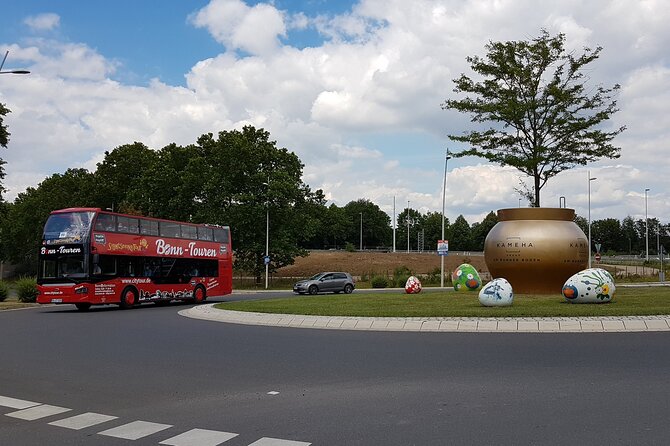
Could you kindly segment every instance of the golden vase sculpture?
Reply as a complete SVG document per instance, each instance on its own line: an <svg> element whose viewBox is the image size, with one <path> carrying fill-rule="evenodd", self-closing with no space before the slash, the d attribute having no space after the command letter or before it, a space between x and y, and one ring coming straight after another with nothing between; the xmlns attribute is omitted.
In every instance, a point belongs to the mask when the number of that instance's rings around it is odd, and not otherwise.
<svg viewBox="0 0 670 446"><path fill-rule="evenodd" d="M498 210L497 214L499 221L491 230L487 236L484 247L485 261L492 278L506 278L512 286L514 293L556 294L560 295L565 281L577 272L587 268L589 250L588 241L584 233L574 221L575 213L573 209L559 208L511 208Z"/></svg>

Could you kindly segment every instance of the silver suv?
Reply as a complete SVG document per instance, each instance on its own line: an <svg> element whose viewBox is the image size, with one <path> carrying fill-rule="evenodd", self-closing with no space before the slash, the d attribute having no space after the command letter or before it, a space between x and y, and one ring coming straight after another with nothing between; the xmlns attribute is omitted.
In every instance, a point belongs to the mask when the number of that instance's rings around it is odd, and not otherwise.
<svg viewBox="0 0 670 446"><path fill-rule="evenodd" d="M315 275L308 279L297 282L293 287L293 293L302 294L308 293L312 295L322 292L331 292L338 293L343 292L350 295L355 287L353 278L349 273L343 272L323 272Z"/></svg>

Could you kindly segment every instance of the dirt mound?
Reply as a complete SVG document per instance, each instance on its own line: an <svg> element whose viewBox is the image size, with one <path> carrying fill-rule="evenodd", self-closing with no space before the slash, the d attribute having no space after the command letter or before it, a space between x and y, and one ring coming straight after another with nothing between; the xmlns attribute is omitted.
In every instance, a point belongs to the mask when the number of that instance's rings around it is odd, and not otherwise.
<svg viewBox="0 0 670 446"><path fill-rule="evenodd" d="M322 271L346 271L357 277L365 276L384 275L391 276L396 268L407 267L414 274L428 274L440 269L440 257L435 253L378 252L310 251L309 256L296 258L295 263L278 270L274 277L307 277ZM488 273L482 253L454 253L445 257L445 272L451 272L462 263L470 263L481 273Z"/></svg>

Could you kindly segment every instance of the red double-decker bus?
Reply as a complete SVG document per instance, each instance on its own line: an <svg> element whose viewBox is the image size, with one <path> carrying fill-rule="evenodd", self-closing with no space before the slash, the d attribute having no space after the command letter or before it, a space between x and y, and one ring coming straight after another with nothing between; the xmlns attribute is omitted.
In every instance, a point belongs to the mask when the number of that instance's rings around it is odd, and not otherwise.
<svg viewBox="0 0 670 446"><path fill-rule="evenodd" d="M108 212L97 208L70 208L51 212L45 225L39 257L38 286L38 304L74 304L80 310L88 310L91 305L116 304L123 308L130 308L144 302L166 303L172 300L185 300L199 303L209 297L232 293L232 264L233 260L229 227L180 222Z"/></svg>

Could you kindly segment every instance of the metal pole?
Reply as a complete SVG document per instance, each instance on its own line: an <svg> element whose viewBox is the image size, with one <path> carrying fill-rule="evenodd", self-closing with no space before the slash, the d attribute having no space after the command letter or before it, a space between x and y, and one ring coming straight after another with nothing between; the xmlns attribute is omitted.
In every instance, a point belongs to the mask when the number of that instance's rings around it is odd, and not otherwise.
<svg viewBox="0 0 670 446"><path fill-rule="evenodd" d="M359 250L362 251L362 250L363 242L362 244L363 238L363 222L362 211L360 214L360 243Z"/></svg>
<svg viewBox="0 0 670 446"><path fill-rule="evenodd" d="M646 187L645 192L645 223L646 229L645 229L646 251L646 256L645 258L647 262L649 259L649 253L648 232L648 217L647 198L647 194L650 189Z"/></svg>
<svg viewBox="0 0 670 446"><path fill-rule="evenodd" d="M590 198L591 194L591 188L590 183L597 178L593 177L590 177L590 171L587 171L588 179L588 246L589 244L588 251L588 268L591 268L592 261L591 260L591 208L590 204L591 202Z"/></svg>
<svg viewBox="0 0 670 446"><path fill-rule="evenodd" d="M408 199L407 212L407 251L408 255L410 251L410 211L409 213L410 206L410 202Z"/></svg>
<svg viewBox="0 0 670 446"><path fill-rule="evenodd" d="M265 289L268 290L269 270L269 262L267 262L267 258L269 255L269 196L266 197L266 236L265 257L264 261L265 265ZM268 175L267 187L267 191L268 195L269 195L269 183L270 179Z"/></svg>
<svg viewBox="0 0 670 446"><path fill-rule="evenodd" d="M396 250L396 206L395 195L393 198L393 251L395 254Z"/></svg>
<svg viewBox="0 0 670 446"><path fill-rule="evenodd" d="M445 166L443 184L442 216L441 229L441 239L444 240L445 236L445 205L446 193L447 175L448 161L450 158L450 153L447 148L445 158ZM443 288L444 286L444 255L441 255L441 274L440 287Z"/></svg>

